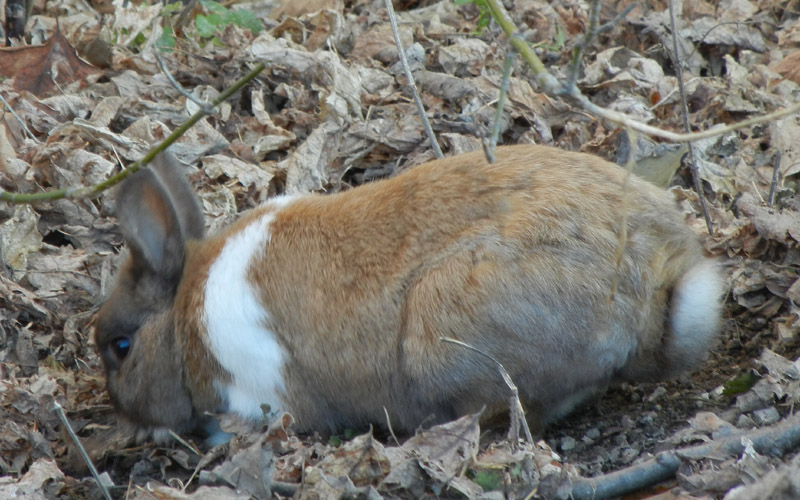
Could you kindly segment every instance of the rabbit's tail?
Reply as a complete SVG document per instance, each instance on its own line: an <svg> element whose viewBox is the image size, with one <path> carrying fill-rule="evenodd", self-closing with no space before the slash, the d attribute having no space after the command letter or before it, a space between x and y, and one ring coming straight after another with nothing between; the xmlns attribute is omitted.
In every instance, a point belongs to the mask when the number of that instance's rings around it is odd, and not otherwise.
<svg viewBox="0 0 800 500"><path fill-rule="evenodd" d="M719 274L718 265L713 261L705 261L689 270L676 285L672 293L669 317L670 331L665 333L663 349L663 375L670 377L694 368L702 362L715 341L719 330L722 305L723 282Z"/></svg>

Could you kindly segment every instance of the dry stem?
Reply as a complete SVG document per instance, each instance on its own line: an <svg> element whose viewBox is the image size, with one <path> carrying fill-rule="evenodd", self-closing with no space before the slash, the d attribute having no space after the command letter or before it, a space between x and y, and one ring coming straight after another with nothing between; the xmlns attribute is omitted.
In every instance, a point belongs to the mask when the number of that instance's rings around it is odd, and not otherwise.
<svg viewBox="0 0 800 500"><path fill-rule="evenodd" d="M63 198L78 199L96 196L105 190L117 184L137 171L143 166L147 164L161 152L165 150L197 122L208 114L202 107L160 143L147 152L144 157L128 166L119 173L93 186L78 188L72 187L30 194L17 194L0 190L0 201L5 201L13 203L32 203L57 200ZM264 63L259 63L255 68L219 95L211 104L214 108L229 98L251 80L257 76L264 68Z"/></svg>

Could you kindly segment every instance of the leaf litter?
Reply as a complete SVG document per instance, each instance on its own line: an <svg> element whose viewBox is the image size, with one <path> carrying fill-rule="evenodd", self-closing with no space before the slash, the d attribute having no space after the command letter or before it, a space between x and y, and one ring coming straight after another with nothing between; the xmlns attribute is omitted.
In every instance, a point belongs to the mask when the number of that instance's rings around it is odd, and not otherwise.
<svg viewBox="0 0 800 500"><path fill-rule="evenodd" d="M196 438L187 444L140 442L116 422L105 393L100 362L92 347L92 316L111 288L123 245L113 217L114 196L27 206L0 204L0 475L0 498L100 498L100 492L51 409L54 400L63 406L115 498L471 498L580 497L580 482L649 469L674 449L690 450L734 437L740 446L697 456L686 450L676 471L645 497L796 498L800 492L797 451L791 432L798 393L800 313L797 117L792 116L695 143L715 231L707 236L681 149L652 146L635 148L654 179L671 179L671 188L709 252L723 261L729 281L725 333L706 366L694 376L666 384L624 385L545 430L533 444L503 437L503 427L480 429L475 415L422 431L400 442L378 432L350 436L343 442L293 434L287 415L267 429L229 424L236 438L211 450ZM280 3L254 1L230 5L259 15L265 29L256 34L232 22L202 35L192 22L176 28L175 50L161 53L171 74L189 92L208 101L259 61L268 65L258 79L183 136L175 147L198 193L213 230L276 193L344 190L433 158L402 73L382 2L309 0ZM179 126L196 108L158 71L156 42L166 37L162 22L178 16L163 5L61 1L57 28L53 11L34 10L30 31L47 35L43 42L0 51L0 68L19 68L3 74L0 92L19 120L6 111L0 122L0 188L27 193L92 184L113 175ZM691 124L699 130L792 105L797 93L798 16L787 1L730 0L716 4L702 0L686 4L677 12ZM479 148L492 123L508 43L493 26L476 31L481 13L474 5L443 2L409 2L399 14L401 31L429 117L448 155ZM638 6L589 48L578 84L595 103L619 109L667 129L681 130L677 82L665 47L672 47L667 12L660 3ZM628 140L625 132L534 88L528 70L516 59L501 123L501 143L535 142L612 157ZM565 79L573 48L589 21L586 4L519 0L508 10L553 73ZM628 2L605 2L600 21L610 20ZM764 451L757 430L772 438L778 454Z"/></svg>

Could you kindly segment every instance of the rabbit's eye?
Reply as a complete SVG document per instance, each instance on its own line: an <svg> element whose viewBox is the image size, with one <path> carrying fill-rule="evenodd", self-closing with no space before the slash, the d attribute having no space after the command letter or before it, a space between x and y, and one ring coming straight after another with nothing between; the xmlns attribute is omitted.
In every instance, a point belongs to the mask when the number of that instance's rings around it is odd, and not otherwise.
<svg viewBox="0 0 800 500"><path fill-rule="evenodd" d="M118 337L112 341L111 346L115 355L116 355L119 360L123 360L128 354L131 346L131 340L127 337Z"/></svg>

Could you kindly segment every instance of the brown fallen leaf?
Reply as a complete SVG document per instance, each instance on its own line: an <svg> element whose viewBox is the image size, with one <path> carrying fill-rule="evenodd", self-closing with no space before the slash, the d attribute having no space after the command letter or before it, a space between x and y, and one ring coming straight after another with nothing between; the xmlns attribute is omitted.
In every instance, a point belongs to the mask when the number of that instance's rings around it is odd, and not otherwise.
<svg viewBox="0 0 800 500"><path fill-rule="evenodd" d="M771 66L770 68L782 76L796 83L800 83L800 50L798 50L790 53L781 60Z"/></svg>
<svg viewBox="0 0 800 500"><path fill-rule="evenodd" d="M737 206L741 212L751 219L759 234L769 239L780 242L785 242L788 236L792 238L800 238L800 230L798 230L798 218L797 213L789 209L783 210L776 208L771 208L767 206L750 193L744 193L737 202Z"/></svg>
<svg viewBox="0 0 800 500"><path fill-rule="evenodd" d="M39 97L45 97L52 94L57 85L62 87L83 79L100 71L80 58L67 39L57 30L55 34L42 45L28 46L9 48L0 48L0 77L14 78L13 86L17 90L26 90Z"/></svg>
<svg viewBox="0 0 800 500"><path fill-rule="evenodd" d="M63 483L64 475L52 459L39 459L30 466L27 473L18 479L7 476L0 477L0 498L19 498L20 496L24 498L46 498L45 492L57 492Z"/></svg>

